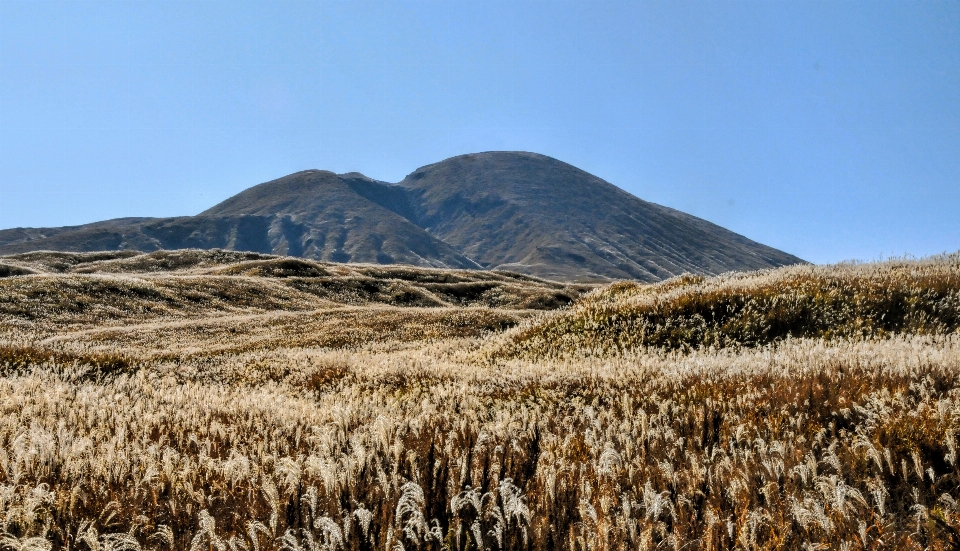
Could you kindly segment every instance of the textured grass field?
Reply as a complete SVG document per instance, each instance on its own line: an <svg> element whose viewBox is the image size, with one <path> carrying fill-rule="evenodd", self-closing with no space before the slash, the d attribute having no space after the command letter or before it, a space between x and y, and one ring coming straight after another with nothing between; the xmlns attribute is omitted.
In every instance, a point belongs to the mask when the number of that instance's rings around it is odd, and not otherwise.
<svg viewBox="0 0 960 551"><path fill-rule="evenodd" d="M704 279L685 277L649 287L623 283L592 290L503 274L335 265L191 251L139 256L21 255L0 262L27 274L0 278L0 549L380 550L451 549L619 550L628 549L952 549L960 545L960 468L956 451L960 422L960 257L825 267L805 267Z"/></svg>

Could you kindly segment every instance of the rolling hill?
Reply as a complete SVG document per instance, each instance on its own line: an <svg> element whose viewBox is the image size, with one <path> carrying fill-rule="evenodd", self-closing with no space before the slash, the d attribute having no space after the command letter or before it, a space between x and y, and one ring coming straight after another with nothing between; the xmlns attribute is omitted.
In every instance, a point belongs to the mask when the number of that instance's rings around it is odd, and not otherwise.
<svg viewBox="0 0 960 551"><path fill-rule="evenodd" d="M0 255L43 250L83 252L117 250L222 249L301 257L321 261L410 265L439 268L505 270L558 280L600 281L614 279L657 281L687 272L708 275L737 270L753 270L802 263L801 259L756 242L701 219L642 200L585 171L544 155L520 152L487 152L456 157L418 169L397 184L376 181L357 173L338 174L317 170L302 171L250 188L195 216L167 218L124 218L72 227L50 228L17 228L0 231Z"/></svg>

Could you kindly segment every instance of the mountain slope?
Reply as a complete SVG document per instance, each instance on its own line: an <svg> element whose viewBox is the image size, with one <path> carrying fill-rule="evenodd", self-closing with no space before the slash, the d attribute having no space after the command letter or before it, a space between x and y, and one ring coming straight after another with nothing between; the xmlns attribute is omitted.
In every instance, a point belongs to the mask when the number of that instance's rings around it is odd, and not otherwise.
<svg viewBox="0 0 960 551"><path fill-rule="evenodd" d="M230 218L246 216L258 217L267 221L267 229L264 237L270 245L270 253L338 262L398 263L437 267L478 268L477 264L466 258L449 245L430 235L404 217L357 192L355 188L362 187L389 196L393 186L375 181L355 173L340 176L331 172L311 170L297 173L250 188L201 213L197 218Z"/></svg>
<svg viewBox="0 0 960 551"><path fill-rule="evenodd" d="M532 153L491 152L459 156L417 170L399 184L412 192L416 223L488 269L505 269L560 279L575 277L610 277L655 281L686 272L716 274L733 270L753 270L803 262L798 258L763 245L698 218L642 200L586 172L552 158Z"/></svg>
<svg viewBox="0 0 960 551"><path fill-rule="evenodd" d="M711 275L734 270L754 270L804 262L798 258L755 242L703 220L666 207L643 201L595 176L548 156L519 152L491 152L459 156L418 169L398 184L376 181L357 173L339 174L316 170L301 171L248 189L195 216L170 218L125 218L66 228L20 228L0 231L0 255L40 250L80 251L215 248L304 257L321 261L402 264L432 267L501 269L560 280L634 279L656 281L686 272Z"/></svg>
<svg viewBox="0 0 960 551"><path fill-rule="evenodd" d="M442 268L476 268L480 267L408 220L353 191L351 185L386 186L358 175L339 176L331 172L311 170L297 173L253 187L194 217L121 219L66 228L40 229L17 229L0 231L0 254L14 254L38 250L87 251L128 249L146 251L192 248L209 249L217 248L304 257L323 261L413 265Z"/></svg>

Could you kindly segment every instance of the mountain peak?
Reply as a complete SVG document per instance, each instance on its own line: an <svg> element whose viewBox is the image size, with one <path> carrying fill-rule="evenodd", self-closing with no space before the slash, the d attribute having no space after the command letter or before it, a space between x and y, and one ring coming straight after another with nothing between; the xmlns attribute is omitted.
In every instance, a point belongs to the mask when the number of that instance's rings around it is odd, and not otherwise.
<svg viewBox="0 0 960 551"><path fill-rule="evenodd" d="M640 199L595 176L557 159L531 152L493 151L461 155L419 168L396 184L379 181L357 172L339 174L322 170L305 170L252 187L193 217L109 221L70 228L0 230L0 254L42 249L73 251L137 249L220 248L289 255L338 262L398 263L437 267L502 269L562 280L636 279L654 281L688 272L707 274L774 267L803 261L793 256L755 242L699 218Z"/></svg>

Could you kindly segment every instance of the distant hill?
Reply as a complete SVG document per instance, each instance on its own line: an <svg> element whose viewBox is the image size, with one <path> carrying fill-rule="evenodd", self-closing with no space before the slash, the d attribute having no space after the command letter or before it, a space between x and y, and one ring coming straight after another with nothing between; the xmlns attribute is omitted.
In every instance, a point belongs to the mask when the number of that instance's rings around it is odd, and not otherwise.
<svg viewBox="0 0 960 551"><path fill-rule="evenodd" d="M653 282L686 272L710 275L736 270L752 270L801 263L801 259L751 240L696 217L640 199L591 174L544 155L519 152L490 152L458 156L417 170L397 184L376 181L358 173L338 174L316 170L301 171L248 189L195 216L168 218L125 218L72 227L0 229L0 255L43 250L82 252L116 250L223 249L302 257L322 261L412 265L428 267L504 270L560 280L634 279Z"/></svg>

